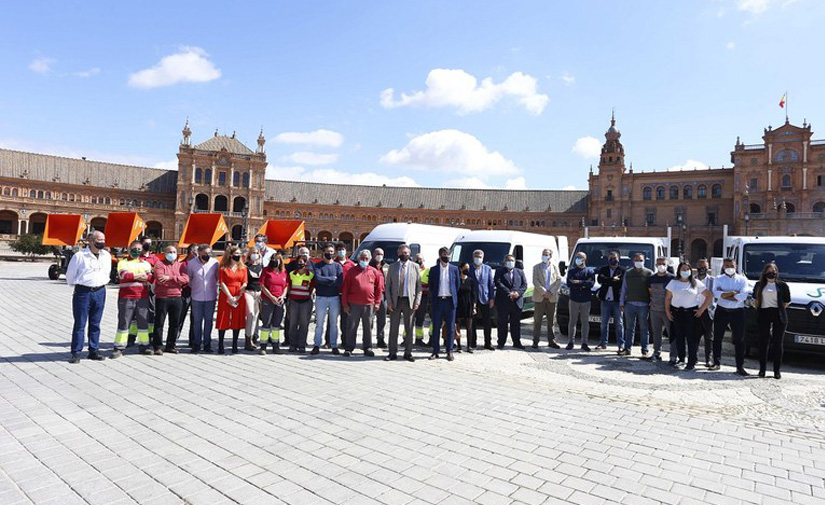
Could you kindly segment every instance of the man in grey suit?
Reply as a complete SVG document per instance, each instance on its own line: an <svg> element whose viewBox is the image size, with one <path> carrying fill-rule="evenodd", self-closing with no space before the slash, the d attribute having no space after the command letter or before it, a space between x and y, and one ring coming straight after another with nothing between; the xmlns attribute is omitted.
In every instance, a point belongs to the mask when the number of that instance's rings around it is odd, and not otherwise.
<svg viewBox="0 0 825 505"><path fill-rule="evenodd" d="M534 308L534 328L532 348L537 349L539 345L542 322L544 316L547 320L548 347L559 349L559 345L555 341L553 326L559 290L561 283L561 276L557 265L553 260L553 251L545 248L542 253L542 261L533 267L533 282L534 290L533 294Z"/></svg>
<svg viewBox="0 0 825 505"><path fill-rule="evenodd" d="M406 337L404 341L405 352L404 359L413 363L412 349L413 343L413 317L420 304L422 295L422 289L419 266L410 261L410 249L405 243L398 247L398 260L390 265L385 278L387 311L390 315L389 353L385 361L397 360L399 326L403 316Z"/></svg>

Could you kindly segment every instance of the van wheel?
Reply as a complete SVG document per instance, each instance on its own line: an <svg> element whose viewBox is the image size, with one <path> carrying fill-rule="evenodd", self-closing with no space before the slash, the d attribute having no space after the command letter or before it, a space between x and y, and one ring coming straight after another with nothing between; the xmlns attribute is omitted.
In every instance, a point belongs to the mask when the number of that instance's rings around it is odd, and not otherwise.
<svg viewBox="0 0 825 505"><path fill-rule="evenodd" d="M56 280L58 279L60 274L59 269L59 267L55 264L53 264L49 267L48 272L48 278L51 280Z"/></svg>

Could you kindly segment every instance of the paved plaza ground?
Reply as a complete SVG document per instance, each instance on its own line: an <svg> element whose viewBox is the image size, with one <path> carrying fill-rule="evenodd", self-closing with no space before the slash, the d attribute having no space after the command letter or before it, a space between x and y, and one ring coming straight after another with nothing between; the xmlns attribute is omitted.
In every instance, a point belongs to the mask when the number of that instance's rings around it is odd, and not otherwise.
<svg viewBox="0 0 825 505"><path fill-rule="evenodd" d="M729 351L721 371L677 372L665 364L618 357L612 352L521 351L510 349L459 354L455 361L382 362L383 350L374 359L297 355L127 355L120 359L68 365L72 290L62 281L48 281L45 264L0 263L0 504L108 505L143 504L468 504L613 503L638 504L825 503L825 367L823 360L790 356L781 380L734 376ZM103 323L103 345L107 355L115 333L117 290L110 288ZM531 340L531 320L523 321L523 335Z"/></svg>

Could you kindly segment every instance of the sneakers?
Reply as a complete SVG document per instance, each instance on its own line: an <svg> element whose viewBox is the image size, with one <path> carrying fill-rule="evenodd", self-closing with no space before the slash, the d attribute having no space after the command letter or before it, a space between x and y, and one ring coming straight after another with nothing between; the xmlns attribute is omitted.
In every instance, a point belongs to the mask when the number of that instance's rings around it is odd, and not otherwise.
<svg viewBox="0 0 825 505"><path fill-rule="evenodd" d="M163 351L162 350L158 348L159 349L154 349L153 354L157 356L161 356L163 355Z"/></svg>
<svg viewBox="0 0 825 505"><path fill-rule="evenodd" d="M641 353L641 357L644 359L650 359L650 354L648 350L647 349L643 349Z"/></svg>
<svg viewBox="0 0 825 505"><path fill-rule="evenodd" d="M319 346L314 346L311 351L310 354L313 355L318 355L320 352Z"/></svg>
<svg viewBox="0 0 825 505"><path fill-rule="evenodd" d="M606 350L607 348L607 346L603 344L600 344L595 347L596 350Z"/></svg>
<svg viewBox="0 0 825 505"><path fill-rule="evenodd" d="M710 367L709 368L710 371L718 371L721 369L720 365L716 364L715 364Z"/></svg>
<svg viewBox="0 0 825 505"><path fill-rule="evenodd" d="M397 355L393 354L388 354L384 359L384 361L393 361L397 360Z"/></svg>
<svg viewBox="0 0 825 505"><path fill-rule="evenodd" d="M631 353L630 349L620 349L617 351L617 355L620 356L627 356L631 355Z"/></svg>
<svg viewBox="0 0 825 505"><path fill-rule="evenodd" d="M428 360L435 360L439 358L439 355L436 353L432 353L428 358Z"/></svg>
<svg viewBox="0 0 825 505"><path fill-rule="evenodd" d="M574 343L572 339L567 343L566 350L573 350L574 348Z"/></svg>

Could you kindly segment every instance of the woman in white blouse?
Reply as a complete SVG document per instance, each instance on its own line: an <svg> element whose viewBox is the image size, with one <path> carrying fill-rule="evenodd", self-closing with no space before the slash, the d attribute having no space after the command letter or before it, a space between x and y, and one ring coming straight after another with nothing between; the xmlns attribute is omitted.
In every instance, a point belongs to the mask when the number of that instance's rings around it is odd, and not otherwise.
<svg viewBox="0 0 825 505"><path fill-rule="evenodd" d="M759 336L759 354L760 366L759 377L765 377L769 348L774 367L774 376L777 380L781 378L780 368L783 354L783 343L787 322L787 316L786 307L791 303L790 290L786 283L780 280L777 266L769 262L763 269L759 280L754 287L755 306L757 307L757 317Z"/></svg>
<svg viewBox="0 0 825 505"><path fill-rule="evenodd" d="M685 363L685 346L687 343L687 365L684 370L694 370L697 360L698 349L700 334L700 318L711 302L712 296L701 281L694 279L691 266L686 262L681 262L677 269L677 278L666 285L665 304L666 316L673 324L676 348L678 355L677 365ZM673 349L671 349L671 361L673 361Z"/></svg>

